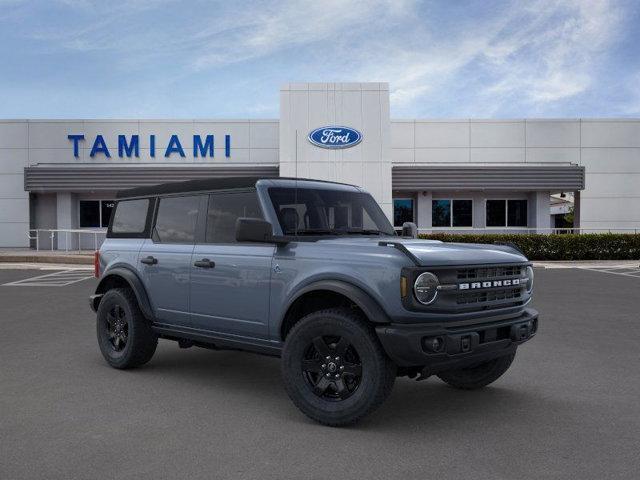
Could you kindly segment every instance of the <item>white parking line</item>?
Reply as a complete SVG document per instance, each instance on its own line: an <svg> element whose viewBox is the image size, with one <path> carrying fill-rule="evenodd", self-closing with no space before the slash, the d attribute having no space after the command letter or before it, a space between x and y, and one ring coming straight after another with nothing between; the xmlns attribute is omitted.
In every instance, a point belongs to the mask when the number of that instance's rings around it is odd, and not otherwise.
<svg viewBox="0 0 640 480"><path fill-rule="evenodd" d="M48 286L61 287L89 279L94 277L89 269L74 269L72 270L64 270L20 280L3 284L2 286Z"/></svg>
<svg viewBox="0 0 640 480"><path fill-rule="evenodd" d="M631 277L640 278L640 269L633 269L626 266L620 266L616 267L597 268L583 267L575 267L579 269L591 271L610 274L614 275L625 276Z"/></svg>
<svg viewBox="0 0 640 480"><path fill-rule="evenodd" d="M66 270L64 271L73 270L78 270L93 271L93 266L67 264L53 264L31 263L0 262L0 270L36 270L49 271L56 270L54 271Z"/></svg>

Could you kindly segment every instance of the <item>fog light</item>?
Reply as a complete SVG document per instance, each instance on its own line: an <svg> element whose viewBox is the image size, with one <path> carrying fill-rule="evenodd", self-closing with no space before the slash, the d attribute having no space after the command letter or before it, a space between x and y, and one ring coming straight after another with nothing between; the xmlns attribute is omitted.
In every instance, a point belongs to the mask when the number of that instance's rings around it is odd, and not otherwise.
<svg viewBox="0 0 640 480"><path fill-rule="evenodd" d="M426 337L423 342L426 349L432 352L439 352L443 349L444 345L444 339L441 337Z"/></svg>

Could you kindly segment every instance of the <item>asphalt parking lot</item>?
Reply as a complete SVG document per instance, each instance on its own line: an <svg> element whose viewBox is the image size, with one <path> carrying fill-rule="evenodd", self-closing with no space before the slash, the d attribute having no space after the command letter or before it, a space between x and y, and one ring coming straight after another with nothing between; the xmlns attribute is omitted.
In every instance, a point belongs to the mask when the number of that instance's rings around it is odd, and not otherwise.
<svg viewBox="0 0 640 480"><path fill-rule="evenodd" d="M511 370L491 387L475 392L456 391L434 378L421 382L399 378L390 398L380 410L355 427L338 429L320 426L307 419L291 404L282 387L278 359L236 352L218 352L195 348L181 351L174 342L161 341L154 359L143 369L116 372L105 364L96 345L94 319L86 301L96 282L87 278L64 286L26 285L0 286L0 479L144 479L149 478L312 479L425 479L568 479L638 478L640 466L640 277L575 269L537 270L534 307L541 312L539 334L520 349ZM52 272L25 270L0 270L0 285Z"/></svg>

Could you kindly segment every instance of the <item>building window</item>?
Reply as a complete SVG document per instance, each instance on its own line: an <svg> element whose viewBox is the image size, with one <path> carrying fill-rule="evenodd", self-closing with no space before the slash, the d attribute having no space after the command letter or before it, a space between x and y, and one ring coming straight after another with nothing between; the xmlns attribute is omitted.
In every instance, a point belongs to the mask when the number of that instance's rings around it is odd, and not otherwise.
<svg viewBox="0 0 640 480"><path fill-rule="evenodd" d="M100 227L100 201L80 201L80 207L79 205L80 215L80 227L83 228Z"/></svg>
<svg viewBox="0 0 640 480"><path fill-rule="evenodd" d="M527 200L508 200L507 202L508 206L507 210L508 214L507 225L511 227L527 227L528 223Z"/></svg>
<svg viewBox="0 0 640 480"><path fill-rule="evenodd" d="M112 200L81 200L79 203L79 207L80 219L79 224L81 228L93 228L108 227L110 218L115 202Z"/></svg>
<svg viewBox="0 0 640 480"><path fill-rule="evenodd" d="M486 227L528 227L528 209L527 200L486 200Z"/></svg>
<svg viewBox="0 0 640 480"><path fill-rule="evenodd" d="M473 227L473 204L472 200L463 200L437 199L432 201L432 227Z"/></svg>
<svg viewBox="0 0 640 480"><path fill-rule="evenodd" d="M414 200L410 198L398 198L393 200L394 208L394 227L401 227L406 222L414 222Z"/></svg>
<svg viewBox="0 0 640 480"><path fill-rule="evenodd" d="M109 226L109 222L114 208L115 202L113 201L101 201L101 225L104 229Z"/></svg>

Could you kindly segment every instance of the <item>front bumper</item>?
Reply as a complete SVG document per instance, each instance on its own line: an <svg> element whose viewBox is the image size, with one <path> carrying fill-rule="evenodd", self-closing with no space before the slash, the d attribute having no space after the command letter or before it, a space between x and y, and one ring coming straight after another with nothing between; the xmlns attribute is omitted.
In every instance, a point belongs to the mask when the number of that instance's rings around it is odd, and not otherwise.
<svg viewBox="0 0 640 480"><path fill-rule="evenodd" d="M456 325L438 324L393 324L377 327L376 332L387 354L399 367L423 367L430 373L465 367L515 352L517 346L532 338L537 333L538 313L535 309L526 309L518 317L507 319L489 319L471 324ZM440 347L434 349L434 343Z"/></svg>

